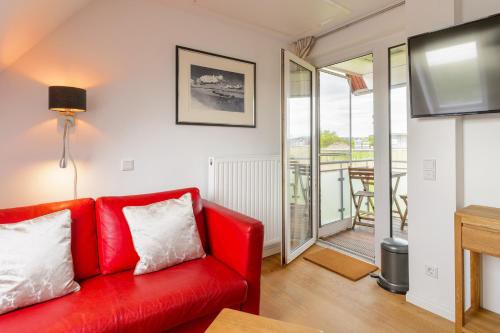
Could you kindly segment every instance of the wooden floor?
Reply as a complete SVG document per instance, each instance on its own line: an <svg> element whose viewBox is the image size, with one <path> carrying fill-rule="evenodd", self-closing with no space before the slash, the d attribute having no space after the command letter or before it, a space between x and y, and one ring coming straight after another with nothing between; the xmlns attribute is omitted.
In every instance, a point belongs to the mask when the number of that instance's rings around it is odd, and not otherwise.
<svg viewBox="0 0 500 333"><path fill-rule="evenodd" d="M373 279L367 277L357 282L353 282L307 261L300 257L284 269L280 267L280 255L264 258L262 278L261 315L276 319L313 327L332 333L360 332L367 333L412 333L453 332L453 323L406 302L404 296L391 294L380 288ZM315 246L307 251L317 251L321 247Z"/></svg>

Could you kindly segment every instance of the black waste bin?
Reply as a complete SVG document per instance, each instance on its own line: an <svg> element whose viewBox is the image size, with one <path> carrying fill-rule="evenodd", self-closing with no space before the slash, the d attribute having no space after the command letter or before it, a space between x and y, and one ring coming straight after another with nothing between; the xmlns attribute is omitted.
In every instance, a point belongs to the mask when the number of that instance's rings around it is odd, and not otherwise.
<svg viewBox="0 0 500 333"><path fill-rule="evenodd" d="M408 257L408 243L406 240L398 238L386 238L381 244L381 273L378 277L377 283L383 288L391 292L405 295L409 288Z"/></svg>

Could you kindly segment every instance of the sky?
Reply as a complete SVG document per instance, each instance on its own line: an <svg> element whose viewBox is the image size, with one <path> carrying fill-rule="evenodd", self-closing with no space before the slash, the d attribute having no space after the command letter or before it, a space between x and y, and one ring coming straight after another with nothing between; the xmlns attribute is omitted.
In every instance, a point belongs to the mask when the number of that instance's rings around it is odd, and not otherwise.
<svg viewBox="0 0 500 333"><path fill-rule="evenodd" d="M350 89L345 79L332 75L320 72L320 127L322 131L327 130L336 132L341 137L349 137L349 99ZM352 133L353 137L367 137L374 134L373 115L373 93L357 96L352 95ZM310 99L304 97L290 98L290 106L292 110L289 120L290 133L293 138L305 136L309 134L310 115L309 112ZM406 87L398 87L391 90L391 129L392 133L406 133L406 128L407 116Z"/></svg>

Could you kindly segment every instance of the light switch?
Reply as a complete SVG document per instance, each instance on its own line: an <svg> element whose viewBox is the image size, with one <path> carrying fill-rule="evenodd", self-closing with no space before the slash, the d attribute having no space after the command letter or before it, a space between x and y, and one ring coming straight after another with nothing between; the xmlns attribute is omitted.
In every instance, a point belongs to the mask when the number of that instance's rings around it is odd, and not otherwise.
<svg viewBox="0 0 500 333"><path fill-rule="evenodd" d="M435 170L436 166L436 160L432 160L434 159L430 160L424 160L423 165L423 169L426 170Z"/></svg>
<svg viewBox="0 0 500 333"><path fill-rule="evenodd" d="M436 174L434 170L424 170L424 180L435 181L436 179Z"/></svg>
<svg viewBox="0 0 500 333"><path fill-rule="evenodd" d="M122 160L121 163L121 171L133 171L134 169L134 160Z"/></svg>
<svg viewBox="0 0 500 333"><path fill-rule="evenodd" d="M424 180L435 181L436 179L436 160L424 160L423 163L423 176Z"/></svg>

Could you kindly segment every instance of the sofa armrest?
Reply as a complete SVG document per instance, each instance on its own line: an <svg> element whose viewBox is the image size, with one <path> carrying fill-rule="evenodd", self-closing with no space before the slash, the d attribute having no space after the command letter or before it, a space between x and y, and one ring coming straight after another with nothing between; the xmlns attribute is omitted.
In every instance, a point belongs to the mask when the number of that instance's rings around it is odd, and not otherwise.
<svg viewBox="0 0 500 333"><path fill-rule="evenodd" d="M263 224L259 221L211 202L204 200L203 206L207 228L210 253L219 260L239 273L248 283L247 302L243 305L242 310L250 313L259 314L260 293L260 285L262 258L264 231Z"/></svg>

